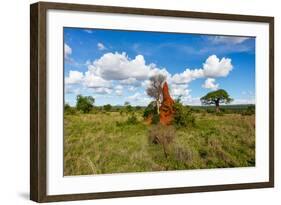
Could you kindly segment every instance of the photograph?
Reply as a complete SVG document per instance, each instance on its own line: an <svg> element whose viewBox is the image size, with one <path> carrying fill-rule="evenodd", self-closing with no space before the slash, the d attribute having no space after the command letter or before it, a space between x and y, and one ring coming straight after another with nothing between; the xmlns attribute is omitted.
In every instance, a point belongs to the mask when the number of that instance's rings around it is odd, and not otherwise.
<svg viewBox="0 0 281 205"><path fill-rule="evenodd" d="M63 172L64 176L166 171L225 168L256 167L255 155L255 56L256 38L252 36L238 36L192 33L183 33L85 28L63 27L64 61L64 98L63 131Z"/></svg>

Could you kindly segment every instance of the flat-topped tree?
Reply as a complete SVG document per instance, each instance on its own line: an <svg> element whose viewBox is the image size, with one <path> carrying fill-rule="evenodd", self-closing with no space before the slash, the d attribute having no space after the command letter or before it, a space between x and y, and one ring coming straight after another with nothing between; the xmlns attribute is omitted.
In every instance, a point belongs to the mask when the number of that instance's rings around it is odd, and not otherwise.
<svg viewBox="0 0 281 205"><path fill-rule="evenodd" d="M220 107L220 103L224 103L227 104L231 102L233 100L225 90L221 89L215 91L207 93L206 95L199 99L203 105L215 105L216 107L216 112L219 112L220 110L219 105Z"/></svg>

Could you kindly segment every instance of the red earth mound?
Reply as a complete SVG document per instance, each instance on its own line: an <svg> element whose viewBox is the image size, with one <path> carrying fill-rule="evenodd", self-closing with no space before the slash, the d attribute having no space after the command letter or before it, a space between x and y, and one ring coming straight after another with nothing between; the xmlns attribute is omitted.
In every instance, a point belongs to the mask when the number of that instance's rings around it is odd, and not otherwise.
<svg viewBox="0 0 281 205"><path fill-rule="evenodd" d="M167 82L165 82L162 89L163 93L163 100L160 107L160 123L164 125L170 125L172 122L174 114L174 108L173 110L174 101L170 95L169 92L169 90Z"/></svg>

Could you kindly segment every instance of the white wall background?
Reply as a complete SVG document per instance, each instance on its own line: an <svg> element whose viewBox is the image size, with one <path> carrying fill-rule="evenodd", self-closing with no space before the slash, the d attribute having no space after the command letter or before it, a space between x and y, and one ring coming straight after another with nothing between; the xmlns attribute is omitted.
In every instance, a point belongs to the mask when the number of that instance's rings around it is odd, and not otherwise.
<svg viewBox="0 0 281 205"><path fill-rule="evenodd" d="M36 1L17 0L1 1L0 12L0 21L1 25L0 30L0 127L0 196L0 204L30 204L34 203L28 200L29 196L29 4ZM275 91L275 143L276 185L274 189L245 190L203 193L131 198L98 200L94 201L65 202L59 204L96 204L100 205L117 204L167 204L226 204L230 205L235 204L276 204L280 200L281 190L281 167L280 158L281 154L280 139L281 129L279 125L281 121L281 110L278 106L281 102L281 92L277 89L281 87L280 70L280 47L281 25L281 15L279 1L275 0L175 0L168 1L164 0L90 0L72 1L60 0L62 2L68 2L94 4L122 6L168 9L229 13L257 15L266 15L275 16Z"/></svg>

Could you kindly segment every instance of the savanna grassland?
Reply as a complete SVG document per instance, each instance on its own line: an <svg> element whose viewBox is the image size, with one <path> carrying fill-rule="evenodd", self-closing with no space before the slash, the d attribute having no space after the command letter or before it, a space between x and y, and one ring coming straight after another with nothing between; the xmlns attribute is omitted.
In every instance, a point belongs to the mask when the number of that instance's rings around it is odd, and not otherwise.
<svg viewBox="0 0 281 205"><path fill-rule="evenodd" d="M144 119L142 110L138 110L133 113L129 113L116 111L92 111L87 114L79 112L67 113L64 116L64 175L84 175L114 173L174 170L216 168L241 167L255 166L255 115L232 112L220 114L205 111L197 111L193 113L195 121L194 126L177 127L154 125L148 125ZM170 133L172 139L168 143L164 142L160 143L153 143L151 137L155 130Z"/></svg>

